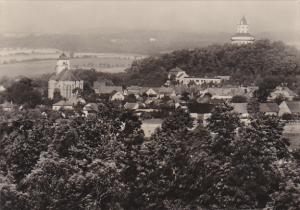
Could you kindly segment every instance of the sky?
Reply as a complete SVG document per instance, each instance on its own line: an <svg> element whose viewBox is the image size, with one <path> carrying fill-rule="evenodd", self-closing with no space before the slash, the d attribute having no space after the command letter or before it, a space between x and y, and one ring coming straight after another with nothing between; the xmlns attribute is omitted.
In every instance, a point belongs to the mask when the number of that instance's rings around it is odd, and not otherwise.
<svg viewBox="0 0 300 210"><path fill-rule="evenodd" d="M117 1L91 1L85 0L81 1L63 0L59 1L15 0L0 0L0 33L14 33L18 32L27 33L86 33L96 31L112 31L116 32L124 30L168 30L203 33L210 33L231 32L236 30L236 26L242 16L245 15L250 25L250 32L256 33L263 32L271 32L300 33L300 0L288 1L259 1L255 0L251 1L180 1L165 0L157 1L133 1L129 0Z"/></svg>

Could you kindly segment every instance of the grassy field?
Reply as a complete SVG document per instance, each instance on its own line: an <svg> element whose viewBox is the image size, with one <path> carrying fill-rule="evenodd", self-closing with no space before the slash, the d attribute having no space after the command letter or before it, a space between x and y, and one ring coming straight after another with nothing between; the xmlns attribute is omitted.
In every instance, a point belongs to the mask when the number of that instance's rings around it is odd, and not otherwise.
<svg viewBox="0 0 300 210"><path fill-rule="evenodd" d="M77 58L71 60L71 68L85 68L83 69L93 68L99 71L105 72L116 73L124 71L132 62L135 58L123 57L98 57L94 58ZM56 59L51 60L46 60L30 61L8 64L0 64L0 77L5 76L12 77L21 75L26 76L33 76L45 73L55 72Z"/></svg>

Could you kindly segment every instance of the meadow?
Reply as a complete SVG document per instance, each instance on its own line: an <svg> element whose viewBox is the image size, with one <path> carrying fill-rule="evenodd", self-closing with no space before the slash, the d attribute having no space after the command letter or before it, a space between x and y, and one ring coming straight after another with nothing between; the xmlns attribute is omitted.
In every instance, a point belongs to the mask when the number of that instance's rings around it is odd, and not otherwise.
<svg viewBox="0 0 300 210"><path fill-rule="evenodd" d="M132 62L135 58L134 56L116 56L112 57L106 56L100 57L87 57L77 58L71 59L71 68L76 68L89 69L93 68L98 71L105 72L114 73L123 72L126 68L130 66ZM46 73L50 73L55 72L56 59L48 59L46 60L39 60L25 61L13 63L5 64L0 64L0 77L6 76L10 77L21 76L19 75L26 76L34 76Z"/></svg>

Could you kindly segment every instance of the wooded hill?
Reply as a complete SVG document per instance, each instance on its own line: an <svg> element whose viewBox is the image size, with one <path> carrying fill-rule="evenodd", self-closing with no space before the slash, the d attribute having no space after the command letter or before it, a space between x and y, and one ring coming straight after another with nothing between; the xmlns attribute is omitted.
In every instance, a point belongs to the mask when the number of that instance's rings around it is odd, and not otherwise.
<svg viewBox="0 0 300 210"><path fill-rule="evenodd" d="M300 52L294 48L281 42L272 42L269 40L257 40L254 44L239 46L229 44L219 45L212 45L207 47L189 50L181 50L170 53L148 58L134 62L127 71L130 75L128 79L130 83L138 85L151 86L161 86L165 81L169 70L175 67L179 67L186 71L190 76L207 76L228 75L232 75L232 82L240 84L247 84L256 83L262 79L268 77L272 77L283 82L287 82L296 86L297 77L300 73Z"/></svg>

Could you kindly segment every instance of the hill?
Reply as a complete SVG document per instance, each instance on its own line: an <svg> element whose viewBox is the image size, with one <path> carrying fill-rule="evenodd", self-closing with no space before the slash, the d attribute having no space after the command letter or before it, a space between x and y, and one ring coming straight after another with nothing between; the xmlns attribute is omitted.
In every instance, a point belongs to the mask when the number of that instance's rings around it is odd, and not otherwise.
<svg viewBox="0 0 300 210"><path fill-rule="evenodd" d="M135 62L127 71L130 75L128 79L131 83L139 85L162 85L166 80L168 71L175 67L179 67L186 71L189 75L196 76L205 76L228 75L232 76L232 82L239 84L247 84L256 83L262 79L273 77L282 81L291 84L297 85L297 77L300 73L300 52L294 48L287 45L282 42L272 42L268 40L258 40L253 44L241 46L235 46L230 44L218 45L213 45L206 47L189 50L180 50L157 56L148 58Z"/></svg>

